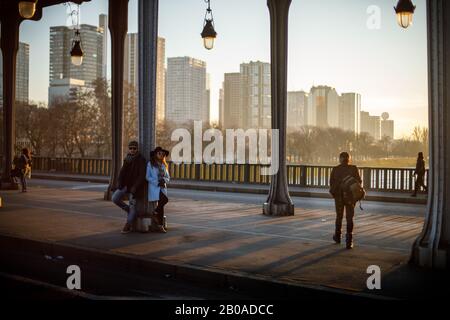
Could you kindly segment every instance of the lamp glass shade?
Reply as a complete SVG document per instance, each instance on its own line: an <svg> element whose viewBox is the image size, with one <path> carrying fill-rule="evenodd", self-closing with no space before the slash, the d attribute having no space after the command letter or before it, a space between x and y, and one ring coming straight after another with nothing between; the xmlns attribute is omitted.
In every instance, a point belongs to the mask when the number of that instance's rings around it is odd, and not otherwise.
<svg viewBox="0 0 450 320"><path fill-rule="evenodd" d="M81 41L78 40L74 41L73 47L70 53L71 55L71 61L75 66L79 66L82 64L83 60L84 53L83 53L80 42Z"/></svg>
<svg viewBox="0 0 450 320"><path fill-rule="evenodd" d="M73 65L77 66L81 66L83 61L83 56L71 56L71 61Z"/></svg>
<svg viewBox="0 0 450 320"><path fill-rule="evenodd" d="M214 46L215 37L205 37L204 39L203 37L204 43L204 47L208 50L212 50Z"/></svg>
<svg viewBox="0 0 450 320"><path fill-rule="evenodd" d="M413 13L409 12L398 12L397 15L397 20L399 25L403 28L407 28L412 24L413 18Z"/></svg>
<svg viewBox="0 0 450 320"><path fill-rule="evenodd" d="M36 9L36 2L38 1L20 1L18 5L19 7L19 12L20 16L26 19L30 19L34 16Z"/></svg>

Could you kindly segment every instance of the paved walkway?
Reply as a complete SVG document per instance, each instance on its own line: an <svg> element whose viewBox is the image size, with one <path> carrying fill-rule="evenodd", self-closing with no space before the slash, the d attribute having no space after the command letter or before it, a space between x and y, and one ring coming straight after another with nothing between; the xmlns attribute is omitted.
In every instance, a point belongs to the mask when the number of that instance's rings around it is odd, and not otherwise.
<svg viewBox="0 0 450 320"><path fill-rule="evenodd" d="M246 184L227 182L214 182L204 181L182 180L171 180L171 188L189 189L209 191L230 192L257 194L268 194L269 186L262 184ZM401 203L426 204L427 201L426 194L422 193L416 198L411 197L409 192L390 192L368 191L366 198L367 201L376 201ZM48 179L87 182L100 183L109 183L109 177L101 176L94 176L67 174L40 172L36 172L32 176L38 179ZM309 188L290 186L289 189L291 196L325 198L331 198L327 188Z"/></svg>
<svg viewBox="0 0 450 320"><path fill-rule="evenodd" d="M124 214L109 202L101 200L103 195L99 192L76 190L71 191L46 188L32 188L30 193L23 194L11 191L1 193L5 204L0 210L0 234L100 250L186 266L202 267L215 272L230 272L242 275L256 275L262 278L296 285L311 284L360 292L366 291L367 267L371 265L379 265L386 278L404 268L409 256L411 245L423 226L423 216L398 215L394 212L377 213L359 212L356 217L356 246L354 250L348 250L329 241L334 227L334 213L330 210L296 208L296 216L282 218L262 216L260 206L246 204L190 200L173 197L167 206L169 229L168 234L137 234L121 235L120 230L124 222Z"/></svg>

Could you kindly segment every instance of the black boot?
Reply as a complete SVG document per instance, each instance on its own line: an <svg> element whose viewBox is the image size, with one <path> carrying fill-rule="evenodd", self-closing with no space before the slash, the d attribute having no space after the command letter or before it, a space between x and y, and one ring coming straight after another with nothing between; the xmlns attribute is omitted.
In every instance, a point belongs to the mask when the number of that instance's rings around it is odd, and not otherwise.
<svg viewBox="0 0 450 320"><path fill-rule="evenodd" d="M348 249L352 249L353 247L353 235L351 234L347 234L346 237L346 248Z"/></svg>
<svg viewBox="0 0 450 320"><path fill-rule="evenodd" d="M341 233L337 232L335 232L335 234L333 236L333 240L334 240L336 244L340 244L341 242Z"/></svg>

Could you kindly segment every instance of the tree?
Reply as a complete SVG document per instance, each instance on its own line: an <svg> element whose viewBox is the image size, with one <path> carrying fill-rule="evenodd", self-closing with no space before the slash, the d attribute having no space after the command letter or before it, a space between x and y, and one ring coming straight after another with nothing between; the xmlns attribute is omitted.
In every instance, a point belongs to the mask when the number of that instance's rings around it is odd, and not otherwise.
<svg viewBox="0 0 450 320"><path fill-rule="evenodd" d="M24 139L30 144L29 146L36 155L40 155L43 149L45 142L46 133L50 127L48 110L41 103L39 106L26 104L17 104L16 115L16 135L17 139Z"/></svg>

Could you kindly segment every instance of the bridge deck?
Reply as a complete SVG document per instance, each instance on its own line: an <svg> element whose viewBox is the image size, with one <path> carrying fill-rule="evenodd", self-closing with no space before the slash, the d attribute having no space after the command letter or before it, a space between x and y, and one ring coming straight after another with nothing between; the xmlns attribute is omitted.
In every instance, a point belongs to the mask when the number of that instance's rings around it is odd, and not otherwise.
<svg viewBox="0 0 450 320"><path fill-rule="evenodd" d="M330 241L334 226L334 212L330 209L296 208L296 216L280 218L263 216L259 205L213 201L202 201L173 197L166 208L169 222L169 232L165 234L150 233L121 235L120 230L124 222L124 214L110 202L101 201L101 192L82 190L64 190L40 187L32 189L30 193L22 194L8 191L3 193L4 207L0 209L0 234L103 250L184 265L199 266L212 270L257 275L268 279L297 284L315 284L364 292L366 285L366 268L370 265L380 265L384 276L393 272L407 263L412 243L422 228L423 216L399 214L388 210L382 214L368 210L358 211L355 221L355 236L356 246L354 250L346 250Z"/></svg>

